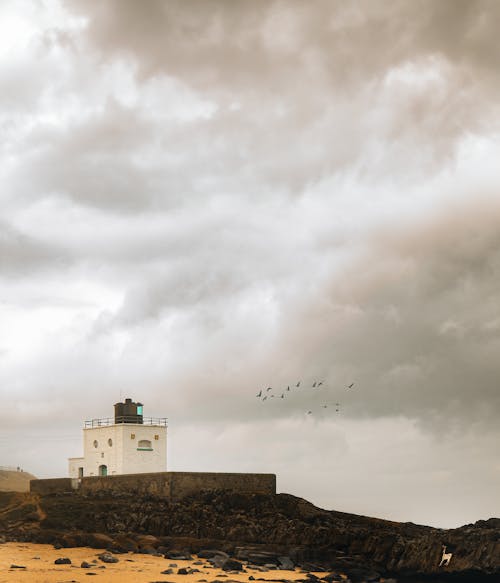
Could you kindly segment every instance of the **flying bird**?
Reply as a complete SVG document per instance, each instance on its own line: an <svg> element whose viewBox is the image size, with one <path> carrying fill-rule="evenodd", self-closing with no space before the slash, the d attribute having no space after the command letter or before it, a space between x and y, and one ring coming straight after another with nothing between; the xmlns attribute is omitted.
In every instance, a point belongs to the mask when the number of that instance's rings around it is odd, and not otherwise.
<svg viewBox="0 0 500 583"><path fill-rule="evenodd" d="M316 386L317 382L315 381L312 386L314 389Z"/></svg>
<svg viewBox="0 0 500 583"><path fill-rule="evenodd" d="M290 387L288 385L286 390L289 391L290 391Z"/></svg>
<svg viewBox="0 0 500 583"><path fill-rule="evenodd" d="M324 383L322 382L323 381L319 382L317 386L319 387L320 386Z"/></svg>
<svg viewBox="0 0 500 583"><path fill-rule="evenodd" d="M273 387L268 387L266 390L267 392L273 389L271 388Z"/></svg>
<svg viewBox="0 0 500 583"><path fill-rule="evenodd" d="M300 382L301 381L297 382L296 387L299 387L300 386Z"/></svg>
<svg viewBox="0 0 500 583"><path fill-rule="evenodd" d="M262 390L260 390L260 392L255 396L259 398L262 396Z"/></svg>
<svg viewBox="0 0 500 583"><path fill-rule="evenodd" d="M265 401L267 398L267 396L264 396L262 400L263 401Z"/></svg>
<svg viewBox="0 0 500 583"><path fill-rule="evenodd" d="M354 383L351 383L350 386L349 384L347 388L352 388L354 385Z"/></svg>
<svg viewBox="0 0 500 583"><path fill-rule="evenodd" d="M313 411L308 411L307 413L308 415L313 413L311 412Z"/></svg>
<svg viewBox="0 0 500 583"><path fill-rule="evenodd" d="M322 405L322 408L327 408L327 405Z"/></svg>
<svg viewBox="0 0 500 583"><path fill-rule="evenodd" d="M283 393L280 398L283 399L284 399L284 393Z"/></svg>

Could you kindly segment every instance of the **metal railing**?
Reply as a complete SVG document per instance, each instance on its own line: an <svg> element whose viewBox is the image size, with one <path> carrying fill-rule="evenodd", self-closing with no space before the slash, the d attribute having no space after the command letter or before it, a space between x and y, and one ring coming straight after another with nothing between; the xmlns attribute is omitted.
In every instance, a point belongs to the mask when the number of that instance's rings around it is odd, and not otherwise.
<svg viewBox="0 0 500 583"><path fill-rule="evenodd" d="M120 416L116 422L114 417L103 418L87 420L84 423L84 428L104 427L106 426L126 424L134 424L154 426L167 426L167 418L142 417L142 421L138 421L137 416Z"/></svg>

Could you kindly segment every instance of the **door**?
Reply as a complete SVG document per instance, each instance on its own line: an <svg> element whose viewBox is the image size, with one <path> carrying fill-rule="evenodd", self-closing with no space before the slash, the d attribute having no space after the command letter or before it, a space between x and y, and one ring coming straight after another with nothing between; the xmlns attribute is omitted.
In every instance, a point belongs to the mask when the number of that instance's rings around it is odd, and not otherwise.
<svg viewBox="0 0 500 583"><path fill-rule="evenodd" d="M100 465L99 468L99 476L107 476L107 466L105 465Z"/></svg>

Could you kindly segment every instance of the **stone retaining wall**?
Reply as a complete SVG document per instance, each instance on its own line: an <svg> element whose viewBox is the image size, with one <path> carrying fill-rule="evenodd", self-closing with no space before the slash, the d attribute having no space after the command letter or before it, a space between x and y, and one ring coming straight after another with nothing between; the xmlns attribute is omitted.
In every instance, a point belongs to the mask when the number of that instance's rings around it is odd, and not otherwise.
<svg viewBox="0 0 500 583"><path fill-rule="evenodd" d="M53 479L38 479L30 480L30 492L42 495L55 493L68 492L73 491L72 478L55 478Z"/></svg>
<svg viewBox="0 0 500 583"><path fill-rule="evenodd" d="M102 477L84 477L75 481L69 478L30 480L30 491L41 495L69 491L76 489L85 494L89 494L104 491L111 491L127 493L148 494L159 496L174 500L181 499L187 495L207 490L228 490L240 492L250 492L272 494L276 494L276 475L270 474L186 472L162 472L158 473L150 473L106 476Z"/></svg>

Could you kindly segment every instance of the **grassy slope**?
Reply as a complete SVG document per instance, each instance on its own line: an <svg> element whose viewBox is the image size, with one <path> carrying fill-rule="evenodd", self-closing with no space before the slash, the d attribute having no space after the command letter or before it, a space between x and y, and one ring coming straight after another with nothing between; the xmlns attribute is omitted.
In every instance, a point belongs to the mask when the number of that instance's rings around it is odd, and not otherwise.
<svg viewBox="0 0 500 583"><path fill-rule="evenodd" d="M27 472L10 471L0 470L0 491L27 492L29 491L29 483L31 479L35 479L36 477Z"/></svg>

